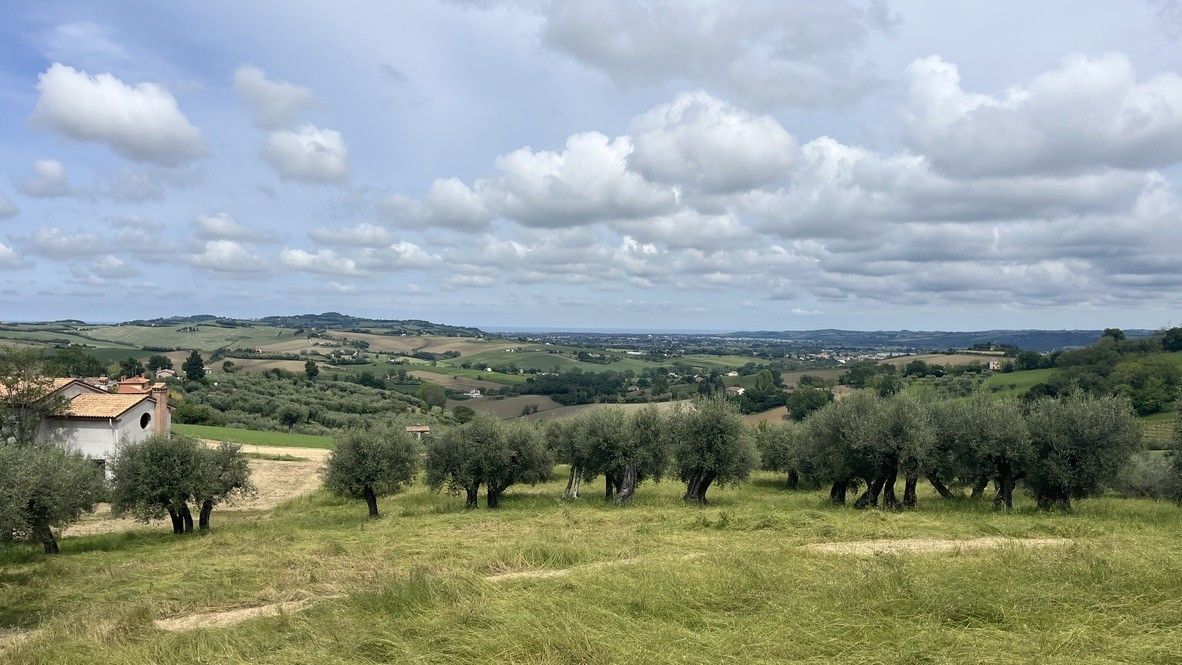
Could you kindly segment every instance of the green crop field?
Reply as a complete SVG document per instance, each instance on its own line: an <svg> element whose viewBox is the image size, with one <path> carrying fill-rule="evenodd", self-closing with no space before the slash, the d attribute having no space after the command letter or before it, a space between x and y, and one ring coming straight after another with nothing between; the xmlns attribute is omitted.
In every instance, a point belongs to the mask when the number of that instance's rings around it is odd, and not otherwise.
<svg viewBox="0 0 1182 665"><path fill-rule="evenodd" d="M1145 444L1149 449L1162 450L1170 448L1173 443L1173 435L1178 416L1176 411L1153 414L1142 418L1142 424Z"/></svg>
<svg viewBox="0 0 1182 665"><path fill-rule="evenodd" d="M294 330L265 326L224 327L206 324L196 324L196 333L184 329L190 326L141 326L129 325L97 326L85 329L84 334L91 337L141 347L163 347L187 349L212 350L220 347L241 348L261 347L267 344L295 339Z"/></svg>
<svg viewBox="0 0 1182 665"><path fill-rule="evenodd" d="M415 371L427 372L444 375L461 377L508 385L512 385L524 382L528 377L524 375L508 374L497 372L486 372L482 370L453 367L440 364L435 366L423 365L414 367Z"/></svg>
<svg viewBox="0 0 1182 665"><path fill-rule="evenodd" d="M685 506L679 483L644 484L630 507L606 506L591 487L579 502L561 503L562 477L541 486L511 488L498 511L465 511L459 498L427 492L418 484L407 494L381 500L382 519L367 520L362 502L338 500L320 491L264 513L214 513L211 533L175 537L162 528L65 538L60 556L47 557L31 546L0 548L0 629L5 663L130 663L511 662L547 663L804 662L1179 662L1182 658L1182 513L1171 503L1109 498L1082 501L1072 515L1035 512L1026 498L1010 515L967 501L941 502L923 493L919 510L899 513L830 507L821 491L782 491L780 478L760 473L752 483L715 490L712 506ZM1062 539L1048 546L933 552L928 540L984 538ZM916 550L863 557L844 552L841 542L900 538ZM299 602L277 616L250 616L249 609L283 601ZM156 619L176 619L188 632L172 632L153 626ZM834 551L809 549L823 542Z"/></svg>
<svg viewBox="0 0 1182 665"><path fill-rule="evenodd" d="M986 385L991 388L998 388L998 394L1017 396L1025 392L1034 385L1048 380L1057 370L1053 368L1016 371L1007 373L999 372L991 374L986 381Z"/></svg>
<svg viewBox="0 0 1182 665"><path fill-rule="evenodd" d="M307 448L332 448L332 437L314 435L269 431L252 430L235 428L203 425L183 424L173 424L174 431L189 436L204 439L235 442L256 445Z"/></svg>

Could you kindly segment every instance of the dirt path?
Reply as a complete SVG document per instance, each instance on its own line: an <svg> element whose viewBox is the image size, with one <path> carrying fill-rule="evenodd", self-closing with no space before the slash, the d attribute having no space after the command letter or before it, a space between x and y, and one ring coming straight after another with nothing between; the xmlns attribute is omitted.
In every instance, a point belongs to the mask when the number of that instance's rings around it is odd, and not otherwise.
<svg viewBox="0 0 1182 665"><path fill-rule="evenodd" d="M244 445L243 452L251 454L299 457L297 461L279 461L263 459L250 459L251 477L257 488L257 495L238 498L216 507L214 514L214 521L220 511L267 511L289 500L315 491L321 484L320 470L329 451L321 449ZM66 529L61 536L69 537L118 532L141 528L171 529L169 520L157 520L146 524L132 519L112 517L108 504L102 504L96 511Z"/></svg>
<svg viewBox="0 0 1182 665"><path fill-rule="evenodd" d="M1009 547L1026 548L1059 547L1070 545L1073 541L1069 539L1057 538L1022 538L987 537L965 540L913 539L881 540L816 543L803 546L805 550L818 553L863 556L871 556L881 554L955 552L1005 548Z"/></svg>
<svg viewBox="0 0 1182 665"><path fill-rule="evenodd" d="M221 628L231 626L254 618L276 616L298 612L310 606L313 600L297 600L244 608L187 615L166 619L158 619L153 622L157 628L172 632L185 632L202 628Z"/></svg>

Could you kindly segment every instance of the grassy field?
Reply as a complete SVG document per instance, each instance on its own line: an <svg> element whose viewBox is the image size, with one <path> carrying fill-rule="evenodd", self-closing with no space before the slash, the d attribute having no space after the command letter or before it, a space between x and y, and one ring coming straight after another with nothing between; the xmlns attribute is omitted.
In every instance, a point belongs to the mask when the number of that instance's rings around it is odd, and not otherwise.
<svg viewBox="0 0 1182 665"><path fill-rule="evenodd" d="M713 505L699 509L682 504L678 483L643 484L634 505L615 508L596 498L593 484L578 503L557 501L564 480L509 490L499 511L464 511L461 499L413 488L408 494L381 500L383 519L367 521L363 504L314 493L265 514L214 513L211 534L174 537L161 528L65 539L58 557L46 557L31 547L0 548L0 629L38 630L0 656L6 663L163 663L526 662L530 663L779 662L1180 662L1182 653L1182 511L1170 504L1112 498L1083 501L1073 515L1040 515L1024 496L1014 514L1000 514L968 501L941 502L923 493L919 511L899 513L832 508L820 491L782 491L779 477L760 475L750 484L711 490ZM808 550L806 544L892 538L962 539L998 536L1071 539L1065 547L854 556ZM153 619L187 617L198 627L207 621L193 614L298 600L310 603L304 611L180 633L156 629Z"/></svg>
<svg viewBox="0 0 1182 665"><path fill-rule="evenodd" d="M540 412L562 407L547 395L523 395L498 399L481 398L464 400L449 400L448 407L453 408L461 405L466 406L475 410L490 413L500 418L507 419L520 417L524 407L532 405L537 407Z"/></svg>
<svg viewBox="0 0 1182 665"><path fill-rule="evenodd" d="M1146 447L1153 449L1163 450L1171 447L1173 434L1178 415L1176 411L1171 411L1149 415L1141 419Z"/></svg>
<svg viewBox="0 0 1182 665"><path fill-rule="evenodd" d="M294 339L294 330L265 326L224 327L206 324L195 324L196 332L185 330L188 326L138 326L130 325L96 326L80 329L87 336L113 342L141 347L172 347L185 349L212 350L220 347L241 348L263 347L270 343Z"/></svg>
<svg viewBox="0 0 1182 665"><path fill-rule="evenodd" d="M488 372L481 370L447 366L442 364L434 366L424 365L415 365L415 372L426 372L448 376L461 377L507 385L512 385L524 382L528 377L524 375L512 374L507 374L499 372Z"/></svg>
<svg viewBox="0 0 1182 665"><path fill-rule="evenodd" d="M990 388L998 388L997 393L1002 395L1013 396L1017 397L1036 384L1047 381L1057 370L1053 368L1016 371L1008 373L998 372L992 374L986 380L986 386Z"/></svg>
<svg viewBox="0 0 1182 665"><path fill-rule="evenodd" d="M269 431L263 431L205 425L183 424L173 424L174 431L189 436L198 438L258 445L309 448L332 448L332 437L325 436Z"/></svg>

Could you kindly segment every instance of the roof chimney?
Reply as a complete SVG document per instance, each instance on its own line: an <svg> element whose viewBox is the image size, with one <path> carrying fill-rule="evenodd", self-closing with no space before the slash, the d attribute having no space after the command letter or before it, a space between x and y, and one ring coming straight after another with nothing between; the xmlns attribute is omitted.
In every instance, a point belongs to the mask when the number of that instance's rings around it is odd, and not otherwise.
<svg viewBox="0 0 1182 665"><path fill-rule="evenodd" d="M155 424L154 429L154 433L167 436L170 432L170 414L168 406L169 390L167 386L163 383L154 383L151 388L151 395L155 402L155 406L153 418Z"/></svg>

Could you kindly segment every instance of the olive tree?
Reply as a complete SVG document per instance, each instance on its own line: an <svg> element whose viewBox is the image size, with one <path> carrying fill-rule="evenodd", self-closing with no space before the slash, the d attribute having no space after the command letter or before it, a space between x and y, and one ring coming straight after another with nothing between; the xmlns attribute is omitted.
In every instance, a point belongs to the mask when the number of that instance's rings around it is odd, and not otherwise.
<svg viewBox="0 0 1182 665"><path fill-rule="evenodd" d="M942 459L945 471L959 467L961 473L974 483L973 497L980 496L989 480L994 479L997 488L993 507L1011 509L1013 505L1013 490L1026 473L1031 459L1030 432L1027 427L1021 405L1013 400L986 393L975 393L966 398L948 401L936 408L936 439L934 459Z"/></svg>
<svg viewBox="0 0 1182 665"><path fill-rule="evenodd" d="M884 505L888 508L914 508L917 504L917 486L919 477L928 464L936 436L930 402L925 398L906 393L898 393L886 401L886 436L883 447L883 481ZM894 489L896 479L900 471L904 472L905 480L904 496L901 505L897 500Z"/></svg>
<svg viewBox="0 0 1182 665"><path fill-rule="evenodd" d="M756 433L762 467L765 470L778 472L786 474L786 489L798 489L804 484L814 483L818 473L806 440L806 427L794 420L777 423L761 423Z"/></svg>
<svg viewBox="0 0 1182 665"><path fill-rule="evenodd" d="M248 462L242 453L240 444L229 442L221 442L217 448L206 448L201 451L199 474L199 481L196 485L193 497L195 503L199 508L198 529L208 530L212 511L215 505L235 495L252 495L257 491L250 479L250 470Z"/></svg>
<svg viewBox="0 0 1182 665"><path fill-rule="evenodd" d="M479 487L486 487L486 506L491 509L499 507L502 493L510 486L520 483L532 485L548 479L553 469L553 463L541 432L531 423L520 421L505 423L486 413L478 413L472 420L449 430L429 444L426 459L426 484L435 492L445 487L455 496L462 491L466 494L466 507L477 508Z"/></svg>
<svg viewBox="0 0 1182 665"><path fill-rule="evenodd" d="M668 430L673 442L673 454L680 479L686 483L687 490L683 498L688 502L706 504L708 488L715 483L722 484L744 480L758 464L758 453L748 429L733 407L724 400L716 398L698 398L690 408L676 410L669 418Z"/></svg>
<svg viewBox="0 0 1182 665"><path fill-rule="evenodd" d="M81 454L52 445L28 446L0 443L0 541L33 541L42 543L45 554L57 554L59 548L54 532L77 520L85 512L90 512L105 494L105 484L100 468Z"/></svg>
<svg viewBox="0 0 1182 665"><path fill-rule="evenodd" d="M188 504L189 499L200 492L205 455L204 446L195 439L177 434L171 435L153 435L137 442L120 442L111 465L111 500L112 512L117 515L129 515L143 521L162 518L166 514L170 517L174 533L179 534L193 531L193 519Z"/></svg>
<svg viewBox="0 0 1182 665"><path fill-rule="evenodd" d="M37 349L19 350L0 350L0 442L21 445L31 445L36 441L40 428L47 417L60 411L66 405L63 398L52 395L54 380L46 374L43 354Z"/></svg>
<svg viewBox="0 0 1182 665"><path fill-rule="evenodd" d="M638 484L647 479L659 481L663 475L669 463L669 441L666 418L655 406L647 406L633 414L629 420L629 436L624 447L619 450L619 457L623 471L622 482L615 500L620 503L629 501L634 495Z"/></svg>
<svg viewBox="0 0 1182 665"><path fill-rule="evenodd" d="M577 418L563 418L552 420L546 423L543 434L547 449L555 462L568 465L568 480L562 496L564 500L578 499L584 470L588 464L581 438L581 421Z"/></svg>
<svg viewBox="0 0 1182 665"><path fill-rule="evenodd" d="M830 500L836 505L845 505L848 490L860 480L866 481L869 493L859 499L863 504L870 501L870 482L880 470L879 447L886 436L886 421L881 397L867 391L857 391L842 400L833 402L813 414L806 422L806 454L816 466L820 477L831 483Z"/></svg>
<svg viewBox="0 0 1182 665"><path fill-rule="evenodd" d="M585 463L583 470L585 479L590 480L601 474L604 478L605 500L611 501L623 485L625 451L628 446L631 433L627 416L620 408L596 408L588 411L577 419L577 431L580 446Z"/></svg>
<svg viewBox="0 0 1182 665"><path fill-rule="evenodd" d="M1071 510L1071 500L1096 494L1114 480L1140 445L1141 431L1129 401L1124 398L1107 396L1042 400L1034 405L1028 417L1030 436L1033 446L1033 459L1026 480L1042 509L1060 508Z"/></svg>
<svg viewBox="0 0 1182 665"><path fill-rule="evenodd" d="M323 484L329 491L343 497L365 500L370 518L379 518L378 497L401 493L413 479L418 468L420 449L418 441L403 428L390 426L377 426L347 430L334 440L334 449L327 458Z"/></svg>

